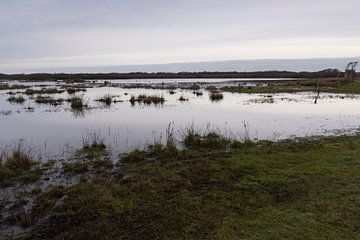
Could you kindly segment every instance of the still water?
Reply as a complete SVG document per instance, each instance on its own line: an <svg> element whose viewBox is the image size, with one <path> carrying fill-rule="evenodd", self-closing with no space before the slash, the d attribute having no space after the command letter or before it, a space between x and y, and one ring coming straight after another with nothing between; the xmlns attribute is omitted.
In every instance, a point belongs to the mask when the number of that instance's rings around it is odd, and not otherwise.
<svg viewBox="0 0 360 240"><path fill-rule="evenodd" d="M201 89L203 96L196 96L192 90L175 89L175 94L170 94L168 90L154 89L126 89L118 87L101 87L96 85L83 93L76 93L83 96L90 108L81 113L73 112L69 103L65 102L61 106L42 105L38 104L30 97L20 93L25 90L11 90L25 97L26 101L22 104L16 104L8 102L8 91L0 91L0 146L13 144L22 139L29 145L43 154L58 155L63 153L65 149L75 149L82 146L82 139L93 133L100 135L105 141L119 152L125 152L164 136L167 126L171 123L178 138L181 138L182 131L190 126L203 131L208 128L215 129L226 135L239 138L244 137L247 131L252 139L268 139L273 140L288 138L321 135L334 135L355 132L360 126L360 113L359 109L360 95L329 94L323 93L319 99L318 104L314 104L315 93L310 92L294 94L275 94L269 95L255 94L224 93L224 100L214 102L210 100L208 91ZM136 96L140 94L164 96L166 102L161 105L133 105L128 101L132 95ZM102 103L94 101L109 93L120 101L109 107ZM55 98L69 98L70 94L66 93L50 95ZM182 96L189 101L182 102L178 99Z"/></svg>

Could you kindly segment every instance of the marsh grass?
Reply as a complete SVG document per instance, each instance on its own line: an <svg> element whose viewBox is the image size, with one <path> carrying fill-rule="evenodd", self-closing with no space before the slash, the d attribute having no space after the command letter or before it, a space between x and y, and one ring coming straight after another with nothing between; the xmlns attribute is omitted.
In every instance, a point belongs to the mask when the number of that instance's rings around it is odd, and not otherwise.
<svg viewBox="0 0 360 240"><path fill-rule="evenodd" d="M200 90L201 88L202 87L198 84L192 84L191 86L185 87L184 88L184 89L193 90Z"/></svg>
<svg viewBox="0 0 360 240"><path fill-rule="evenodd" d="M360 209L357 202L360 183L358 177L360 146L360 136L334 138L285 140L277 142L259 142L226 152L216 148L206 148L206 151L191 149L184 149L178 154L161 157L164 147L156 149L151 158L156 160L138 161L128 160L115 171L113 178L102 180L83 182L65 190L66 199L63 190L56 194L44 193L39 196L34 216L38 219L46 215L47 219L39 224L26 220L34 225L30 234L26 239L141 239L183 239L324 239L359 239ZM62 203L53 208L58 199L63 199Z"/></svg>
<svg viewBox="0 0 360 240"><path fill-rule="evenodd" d="M65 90L64 89L50 88L44 88L40 89L26 89L24 93L27 95L42 94L60 94L65 92Z"/></svg>
<svg viewBox="0 0 360 240"><path fill-rule="evenodd" d="M317 91L333 93L351 93L353 94L360 93L360 80L356 79L351 81L340 78L317 78L312 79L304 79L295 81L273 81L269 83L268 81L260 82L255 86L226 86L221 88L222 91L237 93L249 93L247 94L258 93L268 94L275 93L291 93L309 91Z"/></svg>
<svg viewBox="0 0 360 240"><path fill-rule="evenodd" d="M10 97L6 100L12 103L16 103L21 104L25 102L26 100L24 97L20 96L12 96Z"/></svg>
<svg viewBox="0 0 360 240"><path fill-rule="evenodd" d="M67 93L70 94L74 94L78 92L86 92L86 89L84 88L66 88Z"/></svg>
<svg viewBox="0 0 360 240"><path fill-rule="evenodd" d="M80 149L80 153L85 155L88 159L93 159L105 156L108 154L106 150L106 145L104 142L104 138L100 136L101 135L94 133L92 133L87 136L83 138L82 143L83 141L83 147L81 151Z"/></svg>
<svg viewBox="0 0 360 240"><path fill-rule="evenodd" d="M62 186L56 186L43 193L38 194L36 198L35 205L30 212L21 212L11 216L7 220L8 223L16 223L23 227L30 227L36 225L42 217L44 217L49 211L55 207L57 202L65 195L66 189Z"/></svg>
<svg viewBox="0 0 360 240"><path fill-rule="evenodd" d="M209 97L211 101L218 101L223 100L224 97L222 93L216 91L212 91L209 93Z"/></svg>
<svg viewBox="0 0 360 240"><path fill-rule="evenodd" d="M189 101L190 100L184 97L185 96L180 96L180 98L178 100L181 102Z"/></svg>
<svg viewBox="0 0 360 240"><path fill-rule="evenodd" d="M70 105L73 110L76 110L81 111L87 108L88 108L88 104L83 95L78 95L80 96L74 96L68 99L67 101L70 102Z"/></svg>
<svg viewBox="0 0 360 240"><path fill-rule="evenodd" d="M197 96L202 96L203 94L203 92L199 91L194 91L193 94Z"/></svg>
<svg viewBox="0 0 360 240"><path fill-rule="evenodd" d="M142 94L135 97L136 96L131 96L130 100L129 100L132 105L135 105L135 103L141 103L146 105L150 105L152 104L156 105L160 104L164 104L165 100L166 99L162 96L154 95L148 95Z"/></svg>
<svg viewBox="0 0 360 240"><path fill-rule="evenodd" d="M6 185L19 181L24 183L29 182L37 181L40 177L42 170L40 169L33 169L34 166L40 164L31 157L31 150L25 149L23 142L19 141L14 147L9 148L5 148L1 150L0 159L0 179L1 185Z"/></svg>
<svg viewBox="0 0 360 240"><path fill-rule="evenodd" d="M85 173L89 170L89 164L84 162L76 161L77 162L63 163L63 169L65 174L69 175L74 176Z"/></svg>
<svg viewBox="0 0 360 240"><path fill-rule="evenodd" d="M64 100L64 99L61 98L57 99L54 98L49 96L44 96L38 95L35 100L36 103L41 104L47 104L51 105L56 106L63 104Z"/></svg>
<svg viewBox="0 0 360 240"><path fill-rule="evenodd" d="M109 94L107 94L102 97L96 100L98 102L104 103L107 106L111 106L112 102L113 103L123 102L120 100L116 100L115 97L117 97Z"/></svg>
<svg viewBox="0 0 360 240"><path fill-rule="evenodd" d="M143 149L138 148L124 156L122 159L123 162L138 162L150 160L155 158L159 160L167 158L173 158L179 155L180 151L177 146L176 141L174 134L174 128L171 122L166 129L165 134L165 144L161 144L161 135L159 140L154 140L153 143L148 143L146 147L142 150Z"/></svg>
<svg viewBox="0 0 360 240"><path fill-rule="evenodd" d="M182 135L183 135L183 139L182 141L184 146L188 149L225 149L229 146L232 141L228 138L225 137L218 133L214 130L209 129L209 128L202 132L198 131L200 130L194 130L196 129L193 126L186 128Z"/></svg>
<svg viewBox="0 0 360 240"><path fill-rule="evenodd" d="M96 100L96 101L101 102L107 105L108 106L110 106L113 102L113 96L112 96L109 94L108 94L104 96Z"/></svg>

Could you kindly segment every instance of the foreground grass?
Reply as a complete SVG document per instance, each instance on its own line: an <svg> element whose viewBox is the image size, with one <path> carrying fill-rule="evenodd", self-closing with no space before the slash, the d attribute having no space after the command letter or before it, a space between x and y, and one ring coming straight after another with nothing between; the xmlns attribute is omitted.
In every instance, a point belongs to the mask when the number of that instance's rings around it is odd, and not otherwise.
<svg viewBox="0 0 360 240"><path fill-rule="evenodd" d="M195 136L187 142L188 150L177 150L172 146L153 145L146 151L137 150L123 159L123 164L113 173L103 180L83 182L63 191L64 201L56 207L51 197L51 204L37 205L42 214L48 213L48 220L40 224L34 224L32 233L22 239L360 239L360 136L316 140L284 141L279 143L263 142L257 144L225 142L223 138L215 138L211 133L211 142L219 139L222 144L202 144L209 139L199 139ZM39 202L44 201L44 197L40 195Z"/></svg>
<svg viewBox="0 0 360 240"><path fill-rule="evenodd" d="M15 150L5 159L0 159L0 187L7 186L18 182L23 183L27 183L37 181L41 177L42 169L38 168L32 168L39 163L32 159L29 155L19 148Z"/></svg>

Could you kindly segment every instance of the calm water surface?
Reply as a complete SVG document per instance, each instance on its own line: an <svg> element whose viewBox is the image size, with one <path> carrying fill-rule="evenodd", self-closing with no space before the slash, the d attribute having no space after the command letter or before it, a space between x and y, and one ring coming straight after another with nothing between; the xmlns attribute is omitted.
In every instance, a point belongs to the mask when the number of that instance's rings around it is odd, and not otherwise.
<svg viewBox="0 0 360 240"><path fill-rule="evenodd" d="M192 91L176 89L175 94L171 95L168 90L140 89L126 89L115 87L90 87L83 95L91 108L81 114L73 112L67 102L60 106L40 105L28 96L24 95L26 102L22 104L14 104L7 101L9 91L0 91L0 145L6 145L15 143L21 139L43 153L59 155L67 148L78 148L82 146L82 138L93 133L101 135L107 143L120 152L128 151L137 146L141 146L163 136L168 124L172 123L176 134L180 139L182 130L192 125L196 128L202 130L209 128L216 129L229 136L243 137L245 133L244 123L252 139L275 139L321 135L331 135L349 133L357 130L360 124L359 95L348 95L322 94L318 104L314 104L314 93L282 94L265 95L261 94L239 94L225 93L222 101L214 102L210 101L208 91L202 89L203 96L195 96ZM128 100L134 94L162 95L167 101L162 105L138 105L132 106ZM106 94L115 95L116 99L121 101L107 108L104 104L95 101ZM67 93L51 95L56 98L69 98ZM181 95L189 100L184 102L178 100ZM31 112L28 107L34 108ZM22 92L23 90L12 90Z"/></svg>

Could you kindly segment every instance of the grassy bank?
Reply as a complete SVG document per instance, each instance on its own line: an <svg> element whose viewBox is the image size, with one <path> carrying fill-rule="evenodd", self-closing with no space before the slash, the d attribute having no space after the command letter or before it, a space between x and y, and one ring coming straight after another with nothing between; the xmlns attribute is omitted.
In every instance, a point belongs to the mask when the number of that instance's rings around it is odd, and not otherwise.
<svg viewBox="0 0 360 240"><path fill-rule="evenodd" d="M284 93L292 93L308 91L316 91L333 93L356 94L360 94L360 80L346 81L342 79L332 78L326 79L318 79L318 81L315 79L302 80L292 81L271 81L259 82L258 86L243 86L223 87L221 90L229 92L240 93L261 93L265 94Z"/></svg>
<svg viewBox="0 0 360 240"><path fill-rule="evenodd" d="M124 157L111 173L100 179L82 182L68 189L61 189L61 194L51 194L58 189L41 194L35 207L29 216L37 219L47 216L45 221L30 221L33 226L31 234L20 239L360 239L360 174L360 136L332 138L316 140L284 141L279 143L263 142L256 144L248 142L244 143L231 142L213 134L203 137L193 134L185 139L186 150L179 150L170 142L167 146L155 145L145 151L137 150ZM57 198L64 199L58 204L54 204Z"/></svg>

